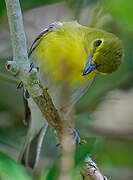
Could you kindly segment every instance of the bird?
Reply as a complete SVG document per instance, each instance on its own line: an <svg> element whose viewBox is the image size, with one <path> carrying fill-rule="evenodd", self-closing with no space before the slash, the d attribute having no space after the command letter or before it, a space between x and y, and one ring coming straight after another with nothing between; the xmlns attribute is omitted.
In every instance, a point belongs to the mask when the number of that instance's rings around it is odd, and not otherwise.
<svg viewBox="0 0 133 180"><path fill-rule="evenodd" d="M29 59L31 63L31 69L33 65L39 70L39 78L43 85L48 88L49 93L55 106L60 113L68 114L74 106L81 98L87 91L91 84L96 74L100 74L105 75L113 72L119 69L122 62L123 56L123 48L121 40L115 35L109 32L104 31L100 29L85 26L81 25L76 21L69 22L55 22L49 25L48 28L44 29L35 40L31 46L29 53ZM29 127L25 143L23 148L20 154L20 162L24 165L33 168L37 166L39 159L43 137L45 132L48 125L45 119L35 103L29 95L27 91L25 91L25 98L24 98L26 110L26 119L31 119L27 122L29 123ZM62 93L66 88L69 92L69 98L62 98Z"/></svg>

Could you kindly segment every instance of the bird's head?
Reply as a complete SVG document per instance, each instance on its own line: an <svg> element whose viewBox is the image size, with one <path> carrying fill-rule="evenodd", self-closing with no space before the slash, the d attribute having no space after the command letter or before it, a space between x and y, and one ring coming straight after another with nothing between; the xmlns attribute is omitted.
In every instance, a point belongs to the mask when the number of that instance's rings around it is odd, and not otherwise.
<svg viewBox="0 0 133 180"><path fill-rule="evenodd" d="M102 74L111 73L117 70L122 62L123 50L121 41L117 38L114 34L110 33L95 29L93 29L91 33L90 31L88 37L89 44L88 57L83 73L83 75L91 74L89 73L96 71L94 72Z"/></svg>

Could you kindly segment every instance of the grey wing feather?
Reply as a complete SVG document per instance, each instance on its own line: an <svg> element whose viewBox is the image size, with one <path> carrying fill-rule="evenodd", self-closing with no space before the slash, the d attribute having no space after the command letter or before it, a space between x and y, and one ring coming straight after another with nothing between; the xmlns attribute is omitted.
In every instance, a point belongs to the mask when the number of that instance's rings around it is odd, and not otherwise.
<svg viewBox="0 0 133 180"><path fill-rule="evenodd" d="M87 85L79 87L80 88L76 88L72 94L73 94L71 98L72 104L73 107L82 97L83 96L85 95L88 90L88 89L90 86L92 82L92 81L93 80L89 81Z"/></svg>
<svg viewBox="0 0 133 180"><path fill-rule="evenodd" d="M66 110L68 111L65 111L65 116L67 116L71 111L75 104L78 103L78 102L82 97L83 96L85 95L88 90L88 89L90 86L92 82L92 80L90 81L86 84L83 86L76 88L74 88L72 92L72 96L69 98L71 99L69 104L64 104L60 109L61 111L65 109Z"/></svg>
<svg viewBox="0 0 133 180"><path fill-rule="evenodd" d="M55 22L49 25L47 29L46 27L38 36L34 41L32 44L28 54L29 58L30 56L35 49L39 43L41 38L49 32L58 25L62 25L62 23L58 21L56 22Z"/></svg>

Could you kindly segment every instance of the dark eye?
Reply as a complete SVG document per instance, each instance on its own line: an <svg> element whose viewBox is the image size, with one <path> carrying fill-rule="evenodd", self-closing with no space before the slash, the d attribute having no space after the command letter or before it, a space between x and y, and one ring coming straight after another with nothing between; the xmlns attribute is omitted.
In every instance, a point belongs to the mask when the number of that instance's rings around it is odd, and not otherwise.
<svg viewBox="0 0 133 180"><path fill-rule="evenodd" d="M103 42L100 40L98 40L94 42L94 46L96 47L101 46L99 45Z"/></svg>

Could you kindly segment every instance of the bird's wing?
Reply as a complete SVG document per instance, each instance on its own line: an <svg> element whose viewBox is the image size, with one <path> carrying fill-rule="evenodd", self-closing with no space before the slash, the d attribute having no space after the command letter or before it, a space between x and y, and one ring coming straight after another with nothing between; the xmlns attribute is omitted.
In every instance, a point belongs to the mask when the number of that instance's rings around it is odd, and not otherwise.
<svg viewBox="0 0 133 180"><path fill-rule="evenodd" d="M92 82L92 80L88 81L90 82L86 82L88 83L79 87L74 90L73 91L71 99L72 103L72 106L74 106L82 97L83 96L85 95L88 90L88 89L90 86Z"/></svg>
<svg viewBox="0 0 133 180"><path fill-rule="evenodd" d="M44 36L56 27L58 26L56 25L62 25L62 23L58 21L56 22L55 22L49 25L47 29L46 27L38 36L34 41L32 44L28 54L29 58L30 56L35 49L38 45L42 37Z"/></svg>
<svg viewBox="0 0 133 180"><path fill-rule="evenodd" d="M78 87L73 88L70 98L70 102L62 105L60 109L61 112L66 116L70 113L76 103L78 103L79 100L85 95L88 90L88 89L90 86L93 80L89 80L91 81L87 82L87 84L85 84L77 88Z"/></svg>

